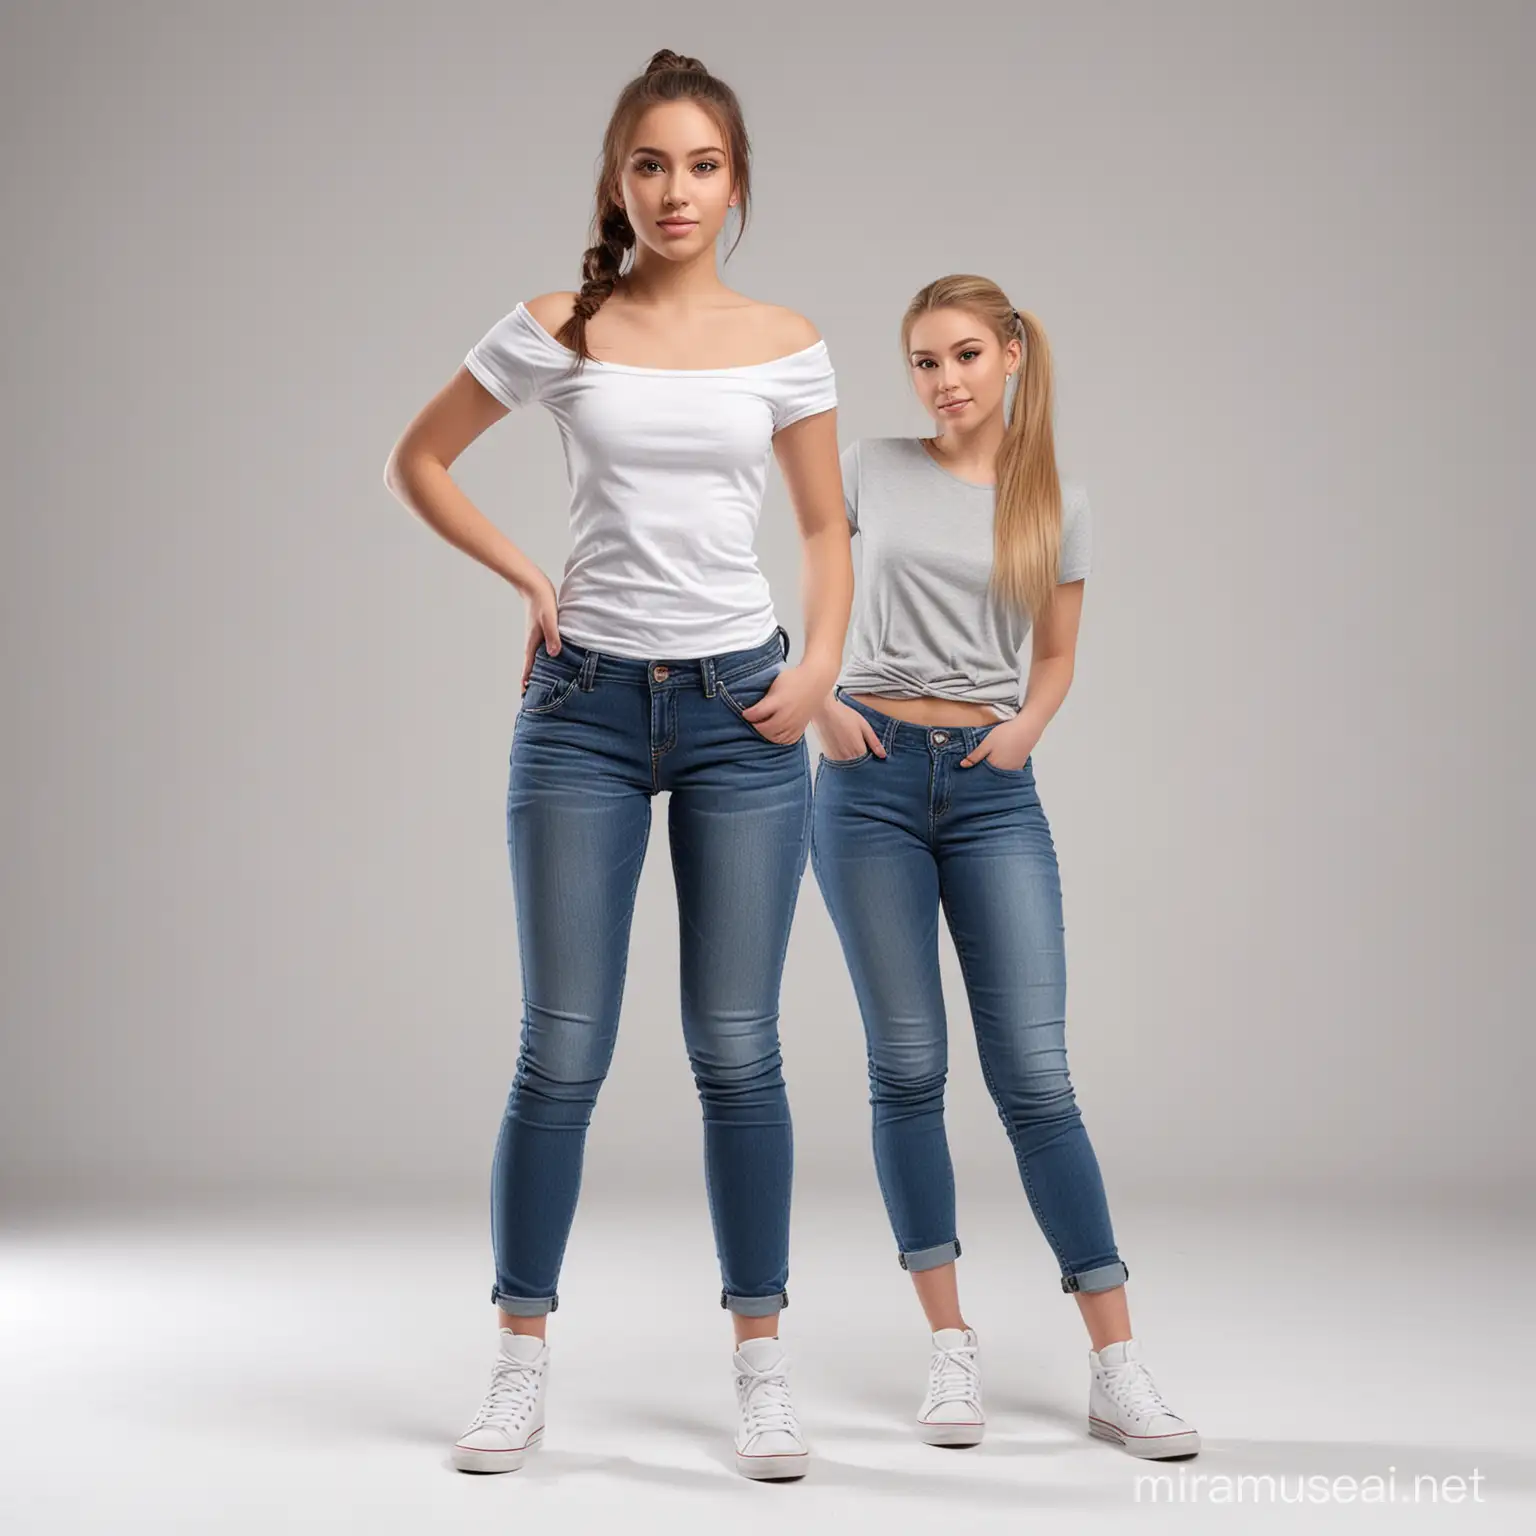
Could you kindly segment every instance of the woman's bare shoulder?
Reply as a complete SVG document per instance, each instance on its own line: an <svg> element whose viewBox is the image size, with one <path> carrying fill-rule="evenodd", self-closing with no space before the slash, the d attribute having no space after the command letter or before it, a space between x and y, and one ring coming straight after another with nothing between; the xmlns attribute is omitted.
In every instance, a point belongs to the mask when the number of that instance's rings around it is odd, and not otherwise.
<svg viewBox="0 0 1536 1536"><path fill-rule="evenodd" d="M576 291L554 291L524 301L525 307L534 320L553 336L571 317L577 296Z"/></svg>
<svg viewBox="0 0 1536 1536"><path fill-rule="evenodd" d="M777 352L789 353L810 347L821 339L818 329L810 319L789 307L764 303L755 305L756 316L763 329L764 340L770 341Z"/></svg>

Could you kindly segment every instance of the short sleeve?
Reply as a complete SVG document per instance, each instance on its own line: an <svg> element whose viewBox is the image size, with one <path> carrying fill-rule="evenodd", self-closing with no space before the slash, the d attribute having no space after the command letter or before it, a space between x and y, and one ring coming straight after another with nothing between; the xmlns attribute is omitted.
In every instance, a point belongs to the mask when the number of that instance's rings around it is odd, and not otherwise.
<svg viewBox="0 0 1536 1536"><path fill-rule="evenodd" d="M846 514L852 531L858 532L859 470L859 443L855 442L847 447L840 456L841 471Z"/></svg>
<svg viewBox="0 0 1536 1536"><path fill-rule="evenodd" d="M472 347L464 360L464 365L492 395L510 409L534 402L551 373L550 342L542 336L521 302L515 309L500 320Z"/></svg>
<svg viewBox="0 0 1536 1536"><path fill-rule="evenodd" d="M834 374L825 342L820 340L810 347L779 360L773 370L772 408L774 433L806 417L835 408L837 402Z"/></svg>
<svg viewBox="0 0 1536 1536"><path fill-rule="evenodd" d="M1092 532L1090 508L1086 492L1081 486L1063 485L1062 490L1062 527L1058 583L1077 581L1089 575L1092 557Z"/></svg>

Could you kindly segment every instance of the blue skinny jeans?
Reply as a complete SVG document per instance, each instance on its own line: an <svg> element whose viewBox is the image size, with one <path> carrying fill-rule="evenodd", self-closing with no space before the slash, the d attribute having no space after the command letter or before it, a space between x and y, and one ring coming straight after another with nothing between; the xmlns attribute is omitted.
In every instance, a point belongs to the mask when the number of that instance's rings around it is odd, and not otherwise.
<svg viewBox="0 0 1536 1536"><path fill-rule="evenodd" d="M937 729L908 724L839 694L872 724L888 755L819 762L815 785L811 862L848 963L866 1035L876 1171L902 1266L913 1272L949 1263L959 1256L953 1172L943 1119L948 1047L938 951L938 915L942 907L960 961L985 1082L1006 1129L1033 1214L1060 1267L1063 1290L1090 1292L1119 1286L1129 1273L1116 1250L1102 1178L1069 1078L1065 1046L1066 976L1061 887L1052 835L1035 786L1032 762L1010 771L984 761L963 770L959 761L995 726Z"/></svg>
<svg viewBox="0 0 1536 1536"><path fill-rule="evenodd" d="M806 745L771 743L742 717L785 665L787 638L781 629L760 646L702 659L643 659L598 653L567 640L554 658L540 647L516 722L510 758L507 827L524 995L519 1055L494 1154L492 1185L493 1301L512 1315L540 1315L558 1306L557 1281L578 1197L587 1127L615 1046L636 890L649 837L653 796L670 791L668 821L680 927L682 1029L702 1108L706 1184L723 1285L720 1304L740 1314L769 1315L786 1304L793 1137L777 1039L781 973L809 842L810 778Z"/></svg>

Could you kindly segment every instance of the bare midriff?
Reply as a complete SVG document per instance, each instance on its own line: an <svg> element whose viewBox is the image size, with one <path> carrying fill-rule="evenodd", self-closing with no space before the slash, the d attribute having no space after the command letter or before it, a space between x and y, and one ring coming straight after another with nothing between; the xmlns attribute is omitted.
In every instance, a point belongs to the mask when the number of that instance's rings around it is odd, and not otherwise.
<svg viewBox="0 0 1536 1536"><path fill-rule="evenodd" d="M930 697L910 698L892 698L870 693L849 693L849 697L872 709L902 721L926 727L984 726L998 723L1003 717L989 706L977 702L948 700Z"/></svg>

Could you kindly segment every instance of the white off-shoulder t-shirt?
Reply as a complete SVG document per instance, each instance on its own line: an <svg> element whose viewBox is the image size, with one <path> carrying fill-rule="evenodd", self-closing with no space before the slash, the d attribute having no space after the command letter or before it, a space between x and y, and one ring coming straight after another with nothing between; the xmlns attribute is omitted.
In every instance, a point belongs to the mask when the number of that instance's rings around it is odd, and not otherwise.
<svg viewBox="0 0 1536 1536"><path fill-rule="evenodd" d="M509 408L540 401L555 418L563 439L570 489L571 549L557 593L560 632L584 647L647 660L697 658L760 645L773 634L777 623L767 582L758 566L754 545L774 433L796 421L836 406L834 375L824 340L764 363L709 369L663 369L588 359L578 374L567 374L574 355L538 323L521 301L469 351L464 364L487 390Z"/></svg>

